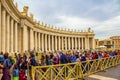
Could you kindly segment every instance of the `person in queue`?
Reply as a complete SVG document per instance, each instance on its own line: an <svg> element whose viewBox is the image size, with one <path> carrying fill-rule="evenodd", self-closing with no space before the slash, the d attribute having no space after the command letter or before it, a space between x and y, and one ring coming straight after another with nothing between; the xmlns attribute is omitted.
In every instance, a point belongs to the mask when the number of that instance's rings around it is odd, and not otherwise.
<svg viewBox="0 0 120 80"><path fill-rule="evenodd" d="M4 55L5 61L4 59L3 67L4 65L3 72L3 80L11 80L10 73L10 69L12 65L11 61L9 57L9 54L6 52Z"/></svg>

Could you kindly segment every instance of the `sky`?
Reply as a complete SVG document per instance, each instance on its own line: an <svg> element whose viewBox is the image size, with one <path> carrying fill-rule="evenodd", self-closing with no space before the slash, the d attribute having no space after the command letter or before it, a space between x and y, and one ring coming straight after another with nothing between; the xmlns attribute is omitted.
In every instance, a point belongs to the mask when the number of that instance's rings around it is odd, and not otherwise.
<svg viewBox="0 0 120 80"><path fill-rule="evenodd" d="M120 0L14 0L14 2L18 2L18 6L20 11L22 11L23 6L29 6L29 13L33 13L34 14L34 18L39 21L55 27L62 29L76 29L76 31L81 30L79 31L83 30L83 31L88 29L90 27L93 31L94 29L95 34L95 38L97 38L101 40L103 39L107 39L111 36L116 36L120 35Z"/></svg>

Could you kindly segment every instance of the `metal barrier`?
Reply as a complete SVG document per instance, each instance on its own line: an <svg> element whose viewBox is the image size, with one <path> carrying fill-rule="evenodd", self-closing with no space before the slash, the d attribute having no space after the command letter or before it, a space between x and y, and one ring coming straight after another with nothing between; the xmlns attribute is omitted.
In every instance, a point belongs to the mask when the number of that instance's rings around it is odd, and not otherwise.
<svg viewBox="0 0 120 80"><path fill-rule="evenodd" d="M82 62L78 62L65 64L61 64L46 66L40 66L32 67L31 71L32 75L31 73L32 78L30 79L35 80L67 80L71 79L71 78L76 80L81 79L82 79L87 76L89 76L89 75L100 71L104 71L106 69L117 65L120 64L120 56L114 56L116 57L111 57L107 59L103 58L103 59L90 60Z"/></svg>

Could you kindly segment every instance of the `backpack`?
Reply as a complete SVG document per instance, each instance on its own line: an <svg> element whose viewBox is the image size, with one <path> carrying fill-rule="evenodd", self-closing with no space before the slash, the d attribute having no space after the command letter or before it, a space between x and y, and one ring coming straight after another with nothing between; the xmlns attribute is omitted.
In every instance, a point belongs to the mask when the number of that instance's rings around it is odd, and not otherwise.
<svg viewBox="0 0 120 80"><path fill-rule="evenodd" d="M4 62L4 56L2 55L0 55L0 62Z"/></svg>

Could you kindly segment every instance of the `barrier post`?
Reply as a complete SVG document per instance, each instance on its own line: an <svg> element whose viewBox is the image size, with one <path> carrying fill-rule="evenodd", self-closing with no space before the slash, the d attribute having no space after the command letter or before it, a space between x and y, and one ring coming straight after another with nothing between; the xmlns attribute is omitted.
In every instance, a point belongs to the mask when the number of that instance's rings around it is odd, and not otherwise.
<svg viewBox="0 0 120 80"><path fill-rule="evenodd" d="M32 66L31 70L32 80L35 80L35 68Z"/></svg>

